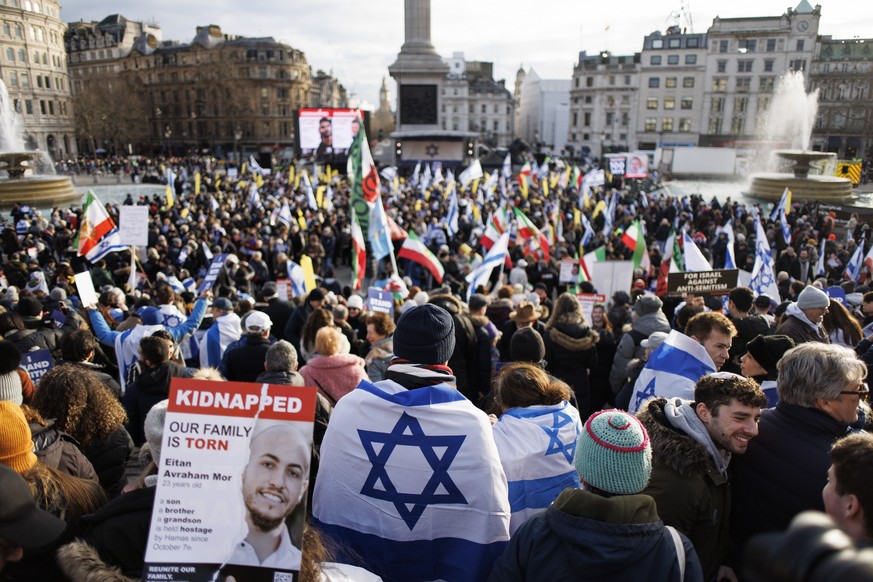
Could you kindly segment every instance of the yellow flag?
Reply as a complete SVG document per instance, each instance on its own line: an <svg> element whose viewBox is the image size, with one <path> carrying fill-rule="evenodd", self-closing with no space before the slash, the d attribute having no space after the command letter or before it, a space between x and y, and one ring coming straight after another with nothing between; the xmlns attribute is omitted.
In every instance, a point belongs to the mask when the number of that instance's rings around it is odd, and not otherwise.
<svg viewBox="0 0 873 582"><path fill-rule="evenodd" d="M480 178L476 178L473 182L472 187L472 191L473 195L476 195L478 190Z"/></svg>
<svg viewBox="0 0 873 582"><path fill-rule="evenodd" d="M426 189L424 193L424 197L426 201L429 201L431 193L431 191L430 189Z"/></svg>
<svg viewBox="0 0 873 582"><path fill-rule="evenodd" d="M785 208L785 216L789 215L791 209L792 201L792 193L789 189L787 192Z"/></svg>
<svg viewBox="0 0 873 582"><path fill-rule="evenodd" d="M393 181L394 192L399 194L400 192L400 182L398 177L395 177Z"/></svg>
<svg viewBox="0 0 873 582"><path fill-rule="evenodd" d="M596 218L599 214L601 212L605 210L607 206L606 202L602 200L600 200L595 207L593 212L592 215L592 219Z"/></svg>
<svg viewBox="0 0 873 582"><path fill-rule="evenodd" d="M551 178L550 181L550 188L554 189L557 185L560 178L560 175L557 173L550 173Z"/></svg>
<svg viewBox="0 0 873 582"><path fill-rule="evenodd" d="M472 209L473 216L475 221L480 221L480 209L478 205L477 204L473 204Z"/></svg>
<svg viewBox="0 0 873 582"><path fill-rule="evenodd" d="M247 168L247 163L245 162L243 162L239 175L240 178L245 175Z"/></svg>
<svg viewBox="0 0 873 582"><path fill-rule="evenodd" d="M262 175L260 173L256 173L258 174L255 174L255 182L258 188L262 188L264 183Z"/></svg>
<svg viewBox="0 0 873 582"><path fill-rule="evenodd" d="M541 182L542 189L544 198L547 198L549 195L549 183L548 179L543 179Z"/></svg>
<svg viewBox="0 0 873 582"><path fill-rule="evenodd" d="M326 190L326 186L321 185L317 188L315 196L316 196L316 201L318 208L324 208L324 197Z"/></svg>
<svg viewBox="0 0 873 582"><path fill-rule="evenodd" d="M304 274L304 280L306 292L309 293L317 287L313 266L311 258L304 254L301 257L300 264Z"/></svg>
<svg viewBox="0 0 873 582"><path fill-rule="evenodd" d="M326 165L324 175L326 179L327 182L330 182L332 180L332 176L333 172L330 165Z"/></svg>
<svg viewBox="0 0 873 582"><path fill-rule="evenodd" d="M180 215L183 218L187 218L189 214L189 208L186 207L181 210Z"/></svg>
<svg viewBox="0 0 873 582"><path fill-rule="evenodd" d="M165 192L166 196L167 207L171 209L174 205L173 184L168 184Z"/></svg>
<svg viewBox="0 0 873 582"><path fill-rule="evenodd" d="M526 201L528 198L528 189L527 176L522 174L518 177L520 177L520 187L523 197Z"/></svg>
<svg viewBox="0 0 873 582"><path fill-rule="evenodd" d="M421 210L422 206L422 199L421 201L420 199L415 201L415 211L417 212Z"/></svg>
<svg viewBox="0 0 873 582"><path fill-rule="evenodd" d="M199 195L201 190L201 176L199 171L194 173L194 193L195 195Z"/></svg>
<svg viewBox="0 0 873 582"><path fill-rule="evenodd" d="M288 179L289 183L294 182L295 178L295 167L293 164L289 166L289 174ZM295 184L295 189L296 187L296 182Z"/></svg>
<svg viewBox="0 0 873 582"><path fill-rule="evenodd" d="M217 191L221 183L221 179L220 177L216 177L214 184Z"/></svg>
<svg viewBox="0 0 873 582"><path fill-rule="evenodd" d="M301 209L297 209L298 215L298 223L302 231L306 231L307 229L306 221L303 213Z"/></svg>
<svg viewBox="0 0 873 582"><path fill-rule="evenodd" d="M574 207L573 220L574 224L581 224L581 213L579 209L575 208Z"/></svg>
<svg viewBox="0 0 873 582"><path fill-rule="evenodd" d="M294 180L294 189L295 191L298 189L300 180L300 175L298 174L296 174Z"/></svg>
<svg viewBox="0 0 873 582"><path fill-rule="evenodd" d="M586 209L590 208L590 201L589 197L587 193L583 191L583 205Z"/></svg>

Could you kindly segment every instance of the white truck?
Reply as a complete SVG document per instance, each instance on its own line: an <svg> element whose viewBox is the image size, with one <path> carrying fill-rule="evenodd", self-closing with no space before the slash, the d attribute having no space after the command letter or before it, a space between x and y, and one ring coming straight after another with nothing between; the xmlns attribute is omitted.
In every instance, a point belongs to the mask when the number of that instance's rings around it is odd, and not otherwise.
<svg viewBox="0 0 873 582"><path fill-rule="evenodd" d="M678 179L733 179L737 172L737 153L735 149L731 148L701 147L664 147L656 150L657 165L660 174L665 180Z"/></svg>

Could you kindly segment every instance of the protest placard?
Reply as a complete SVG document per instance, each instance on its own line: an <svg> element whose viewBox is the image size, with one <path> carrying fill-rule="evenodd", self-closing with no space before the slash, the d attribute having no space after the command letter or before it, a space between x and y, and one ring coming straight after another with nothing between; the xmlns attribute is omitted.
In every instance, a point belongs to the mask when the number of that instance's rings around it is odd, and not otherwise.
<svg viewBox="0 0 873 582"><path fill-rule="evenodd" d="M668 294L675 296L688 294L707 295L726 294L738 286L738 269L668 273Z"/></svg>
<svg viewBox="0 0 873 582"><path fill-rule="evenodd" d="M133 246L148 246L148 240L149 212L149 206L139 206L125 205L120 207L119 222L119 234L122 244Z"/></svg>
<svg viewBox="0 0 873 582"><path fill-rule="evenodd" d="M825 289L824 290L828 297L835 300L840 302L841 304L846 305L846 294L844 289L838 286L832 286Z"/></svg>
<svg viewBox="0 0 873 582"><path fill-rule="evenodd" d="M86 271L85 272L73 274L79 298L83 307L96 306L98 301L98 297L95 291L91 277L90 272Z"/></svg>
<svg viewBox="0 0 873 582"><path fill-rule="evenodd" d="M375 312L382 312L387 313L393 317L394 313L394 297L391 291L379 289L371 286L368 290L368 297L367 301L369 306L369 310Z"/></svg>
<svg viewBox="0 0 873 582"><path fill-rule="evenodd" d="M198 289L198 294L211 289L215 282L229 254L219 254L214 257L205 276Z"/></svg>
<svg viewBox="0 0 873 582"><path fill-rule="evenodd" d="M561 260L560 264L559 283L565 283L576 284L579 280L579 271L580 267L578 259L566 258Z"/></svg>
<svg viewBox="0 0 873 582"><path fill-rule="evenodd" d="M607 296L602 294L592 294L580 293L576 295L578 301L579 301L581 310L590 325L592 322L592 313L594 305L599 303L605 305L606 303Z"/></svg>
<svg viewBox="0 0 873 582"><path fill-rule="evenodd" d="M54 362L48 349L29 351L22 355L21 367L27 371L32 381L38 385L40 378L53 368Z"/></svg>
<svg viewBox="0 0 873 582"><path fill-rule="evenodd" d="M302 559L301 544L307 494L316 392L316 388L194 380L173 378L171 385L159 459L158 477L142 581L203 582L232 576L237 580L295 580Z"/></svg>

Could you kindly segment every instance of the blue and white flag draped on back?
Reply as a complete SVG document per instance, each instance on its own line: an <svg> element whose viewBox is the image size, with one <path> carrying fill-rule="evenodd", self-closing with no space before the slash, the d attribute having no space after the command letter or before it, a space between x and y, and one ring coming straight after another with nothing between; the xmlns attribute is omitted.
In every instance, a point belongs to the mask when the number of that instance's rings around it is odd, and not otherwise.
<svg viewBox="0 0 873 582"><path fill-rule="evenodd" d="M305 276L301 265L289 260L287 266L288 277L292 286L292 292L294 297L301 297L306 295L305 284Z"/></svg>
<svg viewBox="0 0 873 582"><path fill-rule="evenodd" d="M217 368L221 363L222 357L229 345L239 340L241 336L240 316L231 312L214 320L212 325L203 337L199 346L200 368L209 367Z"/></svg>
<svg viewBox="0 0 873 582"><path fill-rule="evenodd" d="M574 455L577 437L582 428L577 410L566 401L559 404L514 408L505 412L493 428L494 438L507 479L511 512L510 535L514 533L532 514L548 507L565 488L580 488L579 477L574 465Z"/></svg>
<svg viewBox="0 0 873 582"><path fill-rule="evenodd" d="M374 384L364 381L337 404L321 448L322 455L314 493L313 522L340 550L336 561L354 563L350 557L354 553L366 561L366 568L388 580L416 581L441 579L456 582L484 580L508 542L510 514L507 487L488 417L452 387L445 384L409 390L390 380Z"/></svg>
<svg viewBox="0 0 873 582"><path fill-rule="evenodd" d="M698 378L716 371L716 366L703 346L695 340L676 330L672 330L663 344L652 353L636 381L629 405L629 413L636 414L644 402L654 397L667 398L677 397L693 401L694 387Z"/></svg>

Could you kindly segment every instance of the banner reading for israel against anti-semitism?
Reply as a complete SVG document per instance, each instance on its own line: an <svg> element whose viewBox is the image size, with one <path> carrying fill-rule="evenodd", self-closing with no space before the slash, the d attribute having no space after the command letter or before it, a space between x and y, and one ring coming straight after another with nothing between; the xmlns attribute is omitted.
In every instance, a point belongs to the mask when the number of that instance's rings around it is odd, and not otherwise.
<svg viewBox="0 0 873 582"><path fill-rule="evenodd" d="M157 483L142 581L205 582L211 580L259 580L295 582L300 571L302 534L308 487L316 388L210 381L173 378L159 450L152 453L158 458ZM147 437L153 434L154 423L146 422Z"/></svg>

